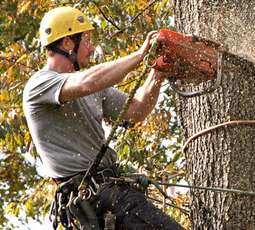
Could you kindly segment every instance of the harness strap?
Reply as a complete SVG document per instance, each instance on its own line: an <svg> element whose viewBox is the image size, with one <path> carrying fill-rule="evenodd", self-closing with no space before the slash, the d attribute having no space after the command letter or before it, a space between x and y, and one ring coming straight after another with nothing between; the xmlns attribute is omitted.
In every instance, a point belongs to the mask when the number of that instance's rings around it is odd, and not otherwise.
<svg viewBox="0 0 255 230"><path fill-rule="evenodd" d="M78 51L80 45L81 39L81 34L79 34L72 38L75 44L75 46L73 50L70 55L70 59L72 62L76 71L79 71L80 69L80 67L77 61L77 57Z"/></svg>

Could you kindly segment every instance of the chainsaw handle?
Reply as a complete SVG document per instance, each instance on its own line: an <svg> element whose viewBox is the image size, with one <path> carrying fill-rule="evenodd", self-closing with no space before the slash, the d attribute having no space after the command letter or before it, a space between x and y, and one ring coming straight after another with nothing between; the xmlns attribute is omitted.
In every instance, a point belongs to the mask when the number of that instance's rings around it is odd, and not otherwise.
<svg viewBox="0 0 255 230"><path fill-rule="evenodd" d="M144 59L143 60L146 67L149 68L154 68L156 65L155 61L153 64L150 64L150 62L154 61L149 59L151 59L150 55L151 56L152 55L148 54L144 57Z"/></svg>

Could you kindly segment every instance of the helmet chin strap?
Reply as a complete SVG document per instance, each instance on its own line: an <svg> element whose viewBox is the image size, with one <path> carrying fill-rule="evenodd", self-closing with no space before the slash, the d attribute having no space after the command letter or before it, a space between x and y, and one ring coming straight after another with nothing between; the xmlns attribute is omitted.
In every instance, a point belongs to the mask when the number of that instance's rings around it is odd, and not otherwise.
<svg viewBox="0 0 255 230"><path fill-rule="evenodd" d="M71 61L73 65L75 70L78 71L80 70L80 68L79 64L77 60L77 54L78 50L76 53L73 49L69 54L69 60Z"/></svg>
<svg viewBox="0 0 255 230"><path fill-rule="evenodd" d="M69 52L69 53L55 46L52 48L52 52L53 50L54 52L62 55L68 58L72 63L74 67L75 71L79 71L80 69L79 62L78 64L77 58L77 54L79 49L81 38L81 34L79 34L72 38L73 42L74 40L75 45L74 49Z"/></svg>

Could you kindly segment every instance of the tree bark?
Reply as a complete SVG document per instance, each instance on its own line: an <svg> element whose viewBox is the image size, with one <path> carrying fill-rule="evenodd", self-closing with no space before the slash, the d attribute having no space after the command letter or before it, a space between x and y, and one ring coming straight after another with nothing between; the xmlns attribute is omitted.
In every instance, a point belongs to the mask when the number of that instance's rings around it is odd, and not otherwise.
<svg viewBox="0 0 255 230"><path fill-rule="evenodd" d="M212 93L192 98L178 97L178 103L179 115L183 126L184 136L187 138L204 129L231 120L255 120L255 96L254 92L255 84L255 59L255 1L229 1L217 0L213 1L199 0L175 0L176 11L175 16L177 31L194 34L219 43L238 56L224 55L222 64L223 72L221 85ZM187 166L187 179L190 185L231 188L251 191L255 191L255 125L238 125L219 128L197 138L189 144L186 152ZM239 229L250 230L255 229L255 197L222 192L218 193L208 191L190 190L192 229ZM197 91L213 83L211 82L204 82L197 84L188 83L182 88L190 91Z"/></svg>

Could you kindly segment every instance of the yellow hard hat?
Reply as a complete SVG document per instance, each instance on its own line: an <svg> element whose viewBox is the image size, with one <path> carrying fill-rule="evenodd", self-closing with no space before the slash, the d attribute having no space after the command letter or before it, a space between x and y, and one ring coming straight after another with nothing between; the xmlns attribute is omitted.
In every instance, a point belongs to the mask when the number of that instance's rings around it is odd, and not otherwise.
<svg viewBox="0 0 255 230"><path fill-rule="evenodd" d="M63 37L86 31L93 30L94 28L88 18L79 10L75 8L69 7L59 7L52 10L45 14L41 22L40 27L40 40L43 47L44 47Z"/></svg>

